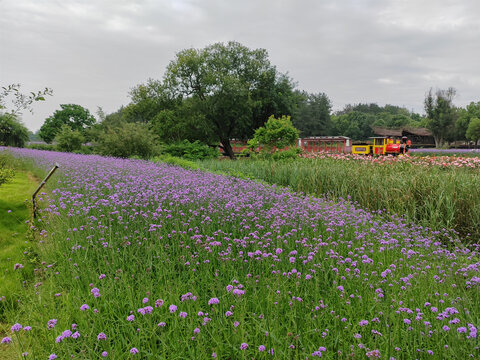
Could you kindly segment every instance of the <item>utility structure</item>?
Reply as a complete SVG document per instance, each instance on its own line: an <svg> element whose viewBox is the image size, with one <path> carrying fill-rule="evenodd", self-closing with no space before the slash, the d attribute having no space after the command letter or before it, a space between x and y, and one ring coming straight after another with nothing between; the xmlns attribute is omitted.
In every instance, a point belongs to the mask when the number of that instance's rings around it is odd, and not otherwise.
<svg viewBox="0 0 480 360"><path fill-rule="evenodd" d="M55 163L54 167L53 167L42 182L41 182L36 190L32 196L33 212L33 217L36 218L36 205L35 198L38 193L48 180L53 174L59 166L59 164L57 163Z"/></svg>

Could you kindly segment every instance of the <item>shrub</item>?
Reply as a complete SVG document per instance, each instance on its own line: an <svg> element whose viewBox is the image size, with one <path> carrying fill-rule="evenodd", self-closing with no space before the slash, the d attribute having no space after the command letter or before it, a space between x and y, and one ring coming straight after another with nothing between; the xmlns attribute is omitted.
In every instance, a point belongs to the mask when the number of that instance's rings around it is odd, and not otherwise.
<svg viewBox="0 0 480 360"><path fill-rule="evenodd" d="M194 170L199 169L199 166L195 162L182 158L169 155L161 155L155 157L151 159L151 161L156 162L161 162L173 165L176 165L181 167L185 169L190 169Z"/></svg>
<svg viewBox="0 0 480 360"><path fill-rule="evenodd" d="M11 161L9 154L8 154L4 151L0 151L0 185L1 185L11 180L15 174L14 170L9 166L9 165Z"/></svg>
<svg viewBox="0 0 480 360"><path fill-rule="evenodd" d="M254 149L261 147L263 152L273 153L279 149L284 149L285 147L294 146L298 138L299 134L298 130L293 127L289 116L283 116L280 118L275 118L272 114L266 123L264 127L261 127L256 130L253 138L248 143L250 148Z"/></svg>
<svg viewBox="0 0 480 360"><path fill-rule="evenodd" d="M0 145L7 146L24 147L25 144L29 137L27 128L12 114L0 114Z"/></svg>
<svg viewBox="0 0 480 360"><path fill-rule="evenodd" d="M108 128L104 133L99 135L97 152L103 155L126 158L136 155L144 159L146 159L156 154L156 150L154 140L154 136L147 127L146 125L137 123L126 123L124 122L115 127Z"/></svg>
<svg viewBox="0 0 480 360"><path fill-rule="evenodd" d="M56 145L52 144L40 143L31 143L26 146L26 148L39 150L50 151L56 151Z"/></svg>
<svg viewBox="0 0 480 360"><path fill-rule="evenodd" d="M85 139L82 133L78 130L73 130L67 125L63 125L55 138L57 145L58 150L65 152L71 152L80 150Z"/></svg>
<svg viewBox="0 0 480 360"><path fill-rule="evenodd" d="M282 151L278 151L273 154L272 157L275 160L296 159L297 159L298 155L302 153L302 149L300 148L295 147L287 150Z"/></svg>
<svg viewBox="0 0 480 360"><path fill-rule="evenodd" d="M178 157L182 157L191 160L196 160L217 158L219 154L218 150L214 148L196 141L192 143L185 139L184 141L167 145L163 150L163 152L172 156Z"/></svg>

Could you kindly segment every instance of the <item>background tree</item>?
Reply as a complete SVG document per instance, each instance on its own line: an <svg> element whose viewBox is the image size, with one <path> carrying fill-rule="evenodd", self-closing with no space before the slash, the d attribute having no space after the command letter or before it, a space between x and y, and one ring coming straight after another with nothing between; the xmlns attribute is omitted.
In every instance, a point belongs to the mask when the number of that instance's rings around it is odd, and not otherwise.
<svg viewBox="0 0 480 360"><path fill-rule="evenodd" d="M297 92L298 98L298 106L295 113L295 117L293 119L293 124L300 132L302 137L315 136L324 136L329 134L331 130L331 119L330 115L331 109L331 104L329 98L325 93L309 94L306 92Z"/></svg>
<svg viewBox="0 0 480 360"><path fill-rule="evenodd" d="M468 128L466 132L466 138L472 141L474 141L476 146L478 146L478 142L480 139L480 118L472 118L469 124Z"/></svg>
<svg viewBox="0 0 480 360"><path fill-rule="evenodd" d="M129 122L137 122L146 124L151 123L155 116L161 111L167 109L173 109L177 104L178 106L180 100L171 97L164 85L160 80L148 79L147 83L139 85L132 89L129 94L132 102L124 108L122 114L122 120Z"/></svg>
<svg viewBox="0 0 480 360"><path fill-rule="evenodd" d="M476 102L472 102L464 108L458 109L458 118L455 124L455 140L467 140L466 134L470 123L473 118L480 118L480 102L474 103Z"/></svg>
<svg viewBox="0 0 480 360"><path fill-rule="evenodd" d="M192 119L205 121L209 129L213 131L226 153L233 159L234 155L230 142L231 137L245 139L251 136L255 128L262 125L269 115L291 115L295 104L293 89L293 85L288 77L277 72L275 68L270 64L266 50L262 49L251 50L236 42L230 42L226 44L217 43L202 49L187 49L178 53L173 61L168 65L164 79L164 86L172 99L189 99L191 107L196 109L196 113L203 115Z"/></svg>
<svg viewBox="0 0 480 360"><path fill-rule="evenodd" d="M61 151L68 152L72 152L76 150L81 150L82 145L85 141L85 138L81 131L77 130L73 130L66 124L62 125L60 130L56 136L55 139L57 143L57 148Z"/></svg>
<svg viewBox="0 0 480 360"><path fill-rule="evenodd" d="M87 128L91 127L96 121L94 117L90 113L88 109L86 109L79 105L73 104L60 104L61 110L57 110L54 114L46 119L39 132L39 136L47 143L51 143L58 133L63 125L68 125L73 130L77 130L84 134L85 134Z"/></svg>
<svg viewBox="0 0 480 360"><path fill-rule="evenodd" d="M260 146L267 152L273 152L276 150L295 145L299 137L299 131L293 126L289 116L283 116L279 118L276 118L272 115L265 124L265 127L260 127L255 131L253 139L249 140L249 147L255 149Z"/></svg>
<svg viewBox="0 0 480 360"><path fill-rule="evenodd" d="M29 133L27 128L18 120L16 116L10 113L6 113L4 114L0 114L0 145L4 146L8 146L23 147L29 138Z"/></svg>
<svg viewBox="0 0 480 360"><path fill-rule="evenodd" d="M434 94L432 88L425 97L424 106L427 116L427 126L432 132L434 136L436 147L442 147L445 141L453 140L455 122L457 117L457 113L455 108L452 103L457 91L451 87L446 90L437 90Z"/></svg>
<svg viewBox="0 0 480 360"><path fill-rule="evenodd" d="M331 134L337 136L346 136L351 138L354 140L365 140L374 135L372 128L372 126L375 121L375 116L371 114L364 113L355 111L345 114L332 116L332 129Z"/></svg>
<svg viewBox="0 0 480 360"><path fill-rule="evenodd" d="M51 89L46 88L42 91L32 92L28 95L21 92L20 89L20 84L13 84L1 87L0 96L0 145L9 146L23 147L29 138L29 131L23 124L20 119L21 114L25 109L33 113L33 103L39 101L44 101L46 96L51 96L53 93Z"/></svg>

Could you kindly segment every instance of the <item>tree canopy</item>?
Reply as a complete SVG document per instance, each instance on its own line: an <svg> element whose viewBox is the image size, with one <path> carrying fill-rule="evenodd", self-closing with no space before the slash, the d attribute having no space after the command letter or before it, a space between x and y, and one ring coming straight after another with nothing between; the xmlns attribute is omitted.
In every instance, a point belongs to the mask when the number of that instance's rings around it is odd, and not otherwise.
<svg viewBox="0 0 480 360"><path fill-rule="evenodd" d="M441 147L445 141L454 139L454 130L457 113L453 103L456 91L453 87L446 90L438 90L434 93L431 88L424 101L424 105L427 116L427 126L432 132L434 136L436 145L437 147Z"/></svg>
<svg viewBox="0 0 480 360"><path fill-rule="evenodd" d="M203 121L213 132L228 155L233 158L234 154L230 142L231 138L247 139L252 136L255 129L263 125L270 115L291 115L295 106L295 97L293 93L293 84L287 76L278 72L275 67L270 64L266 50L262 49L252 50L236 42L228 42L227 44L217 43L201 49L187 49L178 53L173 61L168 65L164 79L164 86L171 99L189 99L188 103L192 110L192 114L199 115L192 117L193 123Z"/></svg>
<svg viewBox="0 0 480 360"><path fill-rule="evenodd" d="M96 121L94 117L90 113L88 109L86 109L79 105L73 104L60 104L61 110L57 110L54 114L46 119L39 132L39 135L45 142L50 143L53 141L63 125L68 125L71 130L77 130L84 134L86 129L87 128L92 126Z"/></svg>
<svg viewBox="0 0 480 360"><path fill-rule="evenodd" d="M315 136L324 136L329 134L331 130L331 118L330 114L331 110L331 101L325 93L311 94L304 92L297 92L298 100L298 106L293 120L293 124L300 132L302 137Z"/></svg>

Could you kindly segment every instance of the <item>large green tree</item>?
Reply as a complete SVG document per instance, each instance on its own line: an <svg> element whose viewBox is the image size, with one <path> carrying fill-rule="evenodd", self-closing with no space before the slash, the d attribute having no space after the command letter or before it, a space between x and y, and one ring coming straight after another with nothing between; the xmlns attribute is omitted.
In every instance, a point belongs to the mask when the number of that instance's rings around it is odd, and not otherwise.
<svg viewBox="0 0 480 360"><path fill-rule="evenodd" d="M61 110L57 110L54 114L46 119L39 132L39 135L45 142L50 143L53 141L63 125L68 125L71 130L77 130L84 134L88 128L95 124L96 120L90 113L88 109L86 109L79 105L73 104L60 104Z"/></svg>
<svg viewBox="0 0 480 360"><path fill-rule="evenodd" d="M331 103L328 97L325 93L309 94L305 92L297 93L298 97L298 105L293 122L293 124L301 133L301 137L314 136L324 136L329 134L331 129L331 118L330 114L331 110Z"/></svg>
<svg viewBox="0 0 480 360"><path fill-rule="evenodd" d="M270 115L291 115L295 106L295 97L293 93L293 84L287 76L279 73L270 63L266 50L262 49L252 50L236 42L230 42L226 44L218 43L199 49L187 49L179 52L174 60L168 65L164 79L164 86L171 99L189 99L189 105L202 117L192 117L204 121L207 127L212 130L226 153L233 159L234 155L230 142L230 138L237 138L246 139L252 136L255 129L263 125Z"/></svg>
<svg viewBox="0 0 480 360"><path fill-rule="evenodd" d="M427 122L427 126L433 133L435 141L437 147L442 147L445 141L453 140L455 131L454 132L455 122L457 118L457 111L453 104L453 100L456 94L456 90L452 87L446 90L438 90L434 92L430 89L424 100L424 106L428 120Z"/></svg>

